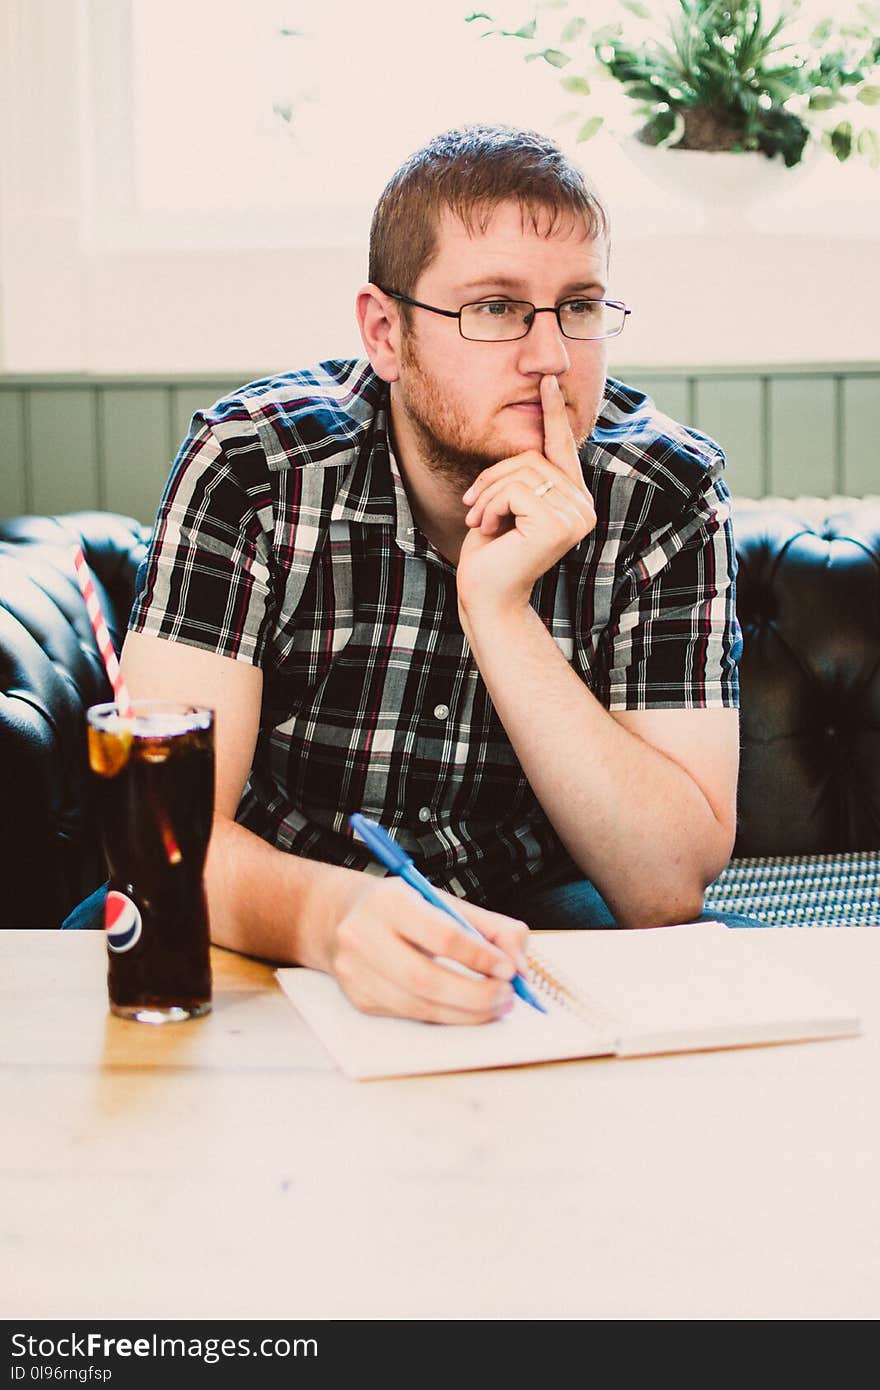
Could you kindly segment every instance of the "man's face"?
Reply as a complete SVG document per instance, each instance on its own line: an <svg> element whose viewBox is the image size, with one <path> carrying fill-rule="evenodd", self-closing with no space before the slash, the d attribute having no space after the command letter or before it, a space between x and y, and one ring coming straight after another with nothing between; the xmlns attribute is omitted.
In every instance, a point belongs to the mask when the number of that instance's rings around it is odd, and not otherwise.
<svg viewBox="0 0 880 1390"><path fill-rule="evenodd" d="M539 397L540 380L545 373L557 376L577 445L584 443L595 423L602 399L606 370L607 343L565 339L553 314L537 314L526 337L507 342L478 342L462 339L455 321L413 307L411 330L401 323L400 376L392 391L392 414L402 411L417 437L424 460L434 472L465 488L489 465L529 449L543 450L543 420ZM420 276L411 297L440 308L458 310L463 304L493 298L524 299L539 306L556 306L566 298L584 295L601 298L607 291L607 248L603 239L590 239L583 222L565 218L551 236L541 234L514 201L497 207L483 233L470 234L462 222L447 211L440 222L437 255Z"/></svg>

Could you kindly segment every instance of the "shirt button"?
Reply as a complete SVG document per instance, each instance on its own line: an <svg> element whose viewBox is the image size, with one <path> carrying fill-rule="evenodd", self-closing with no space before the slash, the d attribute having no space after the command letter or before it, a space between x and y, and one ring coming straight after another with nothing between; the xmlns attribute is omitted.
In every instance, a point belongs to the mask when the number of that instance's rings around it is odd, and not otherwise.
<svg viewBox="0 0 880 1390"><path fill-rule="evenodd" d="M450 711L448 706L444 704L438 704L434 709L433 714L434 712L435 717L441 720L445 720L449 715Z"/></svg>
<svg viewBox="0 0 880 1390"><path fill-rule="evenodd" d="M432 813L429 806L423 806L419 809L418 816L419 820L424 823L430 821Z"/></svg>

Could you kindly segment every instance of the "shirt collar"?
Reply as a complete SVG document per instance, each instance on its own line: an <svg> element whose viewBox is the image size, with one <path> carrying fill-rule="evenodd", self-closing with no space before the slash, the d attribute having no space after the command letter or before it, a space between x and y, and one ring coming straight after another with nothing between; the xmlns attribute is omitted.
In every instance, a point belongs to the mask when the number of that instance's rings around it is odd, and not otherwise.
<svg viewBox="0 0 880 1390"><path fill-rule="evenodd" d="M393 524L395 519L395 495L390 466L387 428L388 416L388 392L387 386L376 406L373 418L340 484L331 512L331 521L345 520L367 523Z"/></svg>
<svg viewBox="0 0 880 1390"><path fill-rule="evenodd" d="M414 521L398 463L392 449L389 434L389 392L386 388L376 409L373 421L351 465L344 475L331 511L331 521L347 520L365 524L380 524L394 528L396 544L407 553L416 554Z"/></svg>

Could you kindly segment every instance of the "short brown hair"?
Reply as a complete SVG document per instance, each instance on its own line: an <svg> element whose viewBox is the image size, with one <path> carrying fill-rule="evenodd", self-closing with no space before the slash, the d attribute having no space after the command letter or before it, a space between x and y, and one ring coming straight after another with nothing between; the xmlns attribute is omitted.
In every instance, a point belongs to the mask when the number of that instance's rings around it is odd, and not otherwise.
<svg viewBox="0 0 880 1390"><path fill-rule="evenodd" d="M372 218L369 257L369 282L399 293L413 294L419 276L435 255L440 215L446 208L462 220L468 231L483 230L496 207L504 201L517 201L537 233L543 226L547 235L566 217L583 218L590 237L604 236L610 245L610 219L596 189L555 143L541 134L505 126L473 125L441 133L409 157L392 177L379 199Z"/></svg>

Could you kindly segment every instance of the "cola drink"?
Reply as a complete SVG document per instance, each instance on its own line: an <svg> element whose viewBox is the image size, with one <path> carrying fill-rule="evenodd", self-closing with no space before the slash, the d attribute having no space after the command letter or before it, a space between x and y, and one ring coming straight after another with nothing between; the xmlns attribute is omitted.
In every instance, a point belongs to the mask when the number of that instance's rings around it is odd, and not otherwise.
<svg viewBox="0 0 880 1390"><path fill-rule="evenodd" d="M208 1012L211 1006L209 926L202 874L212 826L214 799L214 723L212 710L184 704L135 701L129 714L113 704L94 706L87 711L89 760L96 785L103 842L109 873L105 922L108 953L108 989L111 1012L126 1018L151 1023L183 1020Z"/></svg>

